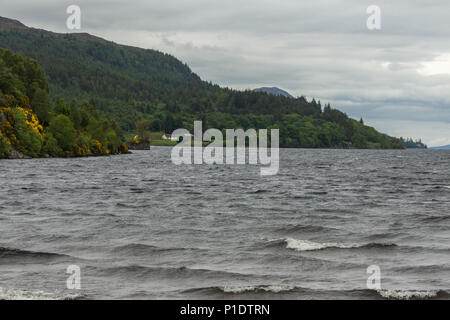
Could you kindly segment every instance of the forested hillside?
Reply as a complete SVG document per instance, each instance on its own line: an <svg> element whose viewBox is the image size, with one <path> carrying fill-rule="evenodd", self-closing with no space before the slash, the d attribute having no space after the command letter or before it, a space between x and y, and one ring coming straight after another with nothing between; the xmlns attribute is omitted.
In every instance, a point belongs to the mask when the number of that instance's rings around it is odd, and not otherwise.
<svg viewBox="0 0 450 320"><path fill-rule="evenodd" d="M107 119L96 109L92 102L78 103L74 101L68 105L64 100L59 99L55 102L51 101L49 94L49 86L45 74L35 61L29 58L15 54L8 50L0 49L0 158L15 158L49 156L76 156L99 155L127 152L127 148L122 142L120 129L115 122Z"/></svg>
<svg viewBox="0 0 450 320"><path fill-rule="evenodd" d="M67 100L92 100L98 108L117 121L123 130L130 132L135 130L136 121L149 119L149 130L170 132L181 127L192 129L194 120L203 120L205 129L211 127L220 128L280 128L280 144L284 147L348 147L371 148L403 148L403 142L398 139L382 134L358 121L349 118L343 113L329 106L323 106L315 100L309 101L302 97L293 99L260 92L231 90L203 81L184 64L172 56L156 51L120 45L86 34L59 34L27 27L19 22L0 17L0 46L24 54L37 60L48 75L53 98L61 97Z"/></svg>

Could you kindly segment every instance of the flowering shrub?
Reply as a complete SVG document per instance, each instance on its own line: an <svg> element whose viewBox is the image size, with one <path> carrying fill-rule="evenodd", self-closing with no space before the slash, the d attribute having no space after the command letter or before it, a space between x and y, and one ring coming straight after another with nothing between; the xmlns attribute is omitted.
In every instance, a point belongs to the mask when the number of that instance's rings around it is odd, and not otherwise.
<svg viewBox="0 0 450 320"><path fill-rule="evenodd" d="M15 107L0 107L0 157L4 158L9 156L11 149L17 150L28 156L35 157L40 155L43 141L43 128L40 124L35 114L29 109L17 106Z"/></svg>
<svg viewBox="0 0 450 320"><path fill-rule="evenodd" d="M39 122L38 118L37 117L31 110L32 109L27 109L20 107L16 107L16 109L21 111L24 115L26 123L29 127L31 127L43 140L44 135L44 131L43 127Z"/></svg>
<svg viewBox="0 0 450 320"><path fill-rule="evenodd" d="M102 143L99 141L94 139L94 140L91 141L91 145L90 149L93 154L95 155L99 155L104 154L104 149Z"/></svg>
<svg viewBox="0 0 450 320"><path fill-rule="evenodd" d="M120 145L119 150L119 152L125 154L129 152L129 150L128 145L124 142Z"/></svg>
<svg viewBox="0 0 450 320"><path fill-rule="evenodd" d="M47 156L61 156L66 157L96 155L105 155L119 153L123 148L121 130L115 122L108 119L98 110L93 102L74 102L67 104L63 99L58 99L53 103L50 98L49 88L45 74L35 61L7 50L0 48L0 158L28 156L32 157Z"/></svg>
<svg viewBox="0 0 450 320"><path fill-rule="evenodd" d="M14 120L13 131L17 139L18 144L15 147L24 154L32 157L36 157L40 155L43 142L43 136L36 130L32 126L29 121L27 122L26 114L22 108L13 108L12 111L14 116Z"/></svg>

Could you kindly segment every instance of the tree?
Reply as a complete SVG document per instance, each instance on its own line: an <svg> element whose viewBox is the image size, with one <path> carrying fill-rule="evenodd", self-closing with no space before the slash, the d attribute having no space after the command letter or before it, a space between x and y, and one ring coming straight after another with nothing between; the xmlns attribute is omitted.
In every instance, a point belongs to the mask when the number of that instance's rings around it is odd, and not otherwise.
<svg viewBox="0 0 450 320"><path fill-rule="evenodd" d="M53 135L49 132L48 131L45 135L45 142L43 148L43 153L47 154L51 156L58 156L62 151L63 150L59 147L58 142Z"/></svg>
<svg viewBox="0 0 450 320"><path fill-rule="evenodd" d="M76 133L74 126L70 119L66 116L61 114L53 118L50 122L50 124L47 130L55 138L58 143L58 146L64 151L72 151L75 145Z"/></svg>
<svg viewBox="0 0 450 320"><path fill-rule="evenodd" d="M55 106L54 111L56 114L61 114L65 115L69 117L71 116L71 110L70 108L62 98L57 98Z"/></svg>
<svg viewBox="0 0 450 320"><path fill-rule="evenodd" d="M136 135L137 135L139 140L146 142L149 142L150 140L150 130L149 132L150 126L150 120L141 120L136 123Z"/></svg>
<svg viewBox="0 0 450 320"><path fill-rule="evenodd" d="M44 90L35 85L33 88L33 92L32 97L30 102L32 109L36 114L41 122L44 124L48 124L50 119L50 115L52 110L52 105L48 93Z"/></svg>

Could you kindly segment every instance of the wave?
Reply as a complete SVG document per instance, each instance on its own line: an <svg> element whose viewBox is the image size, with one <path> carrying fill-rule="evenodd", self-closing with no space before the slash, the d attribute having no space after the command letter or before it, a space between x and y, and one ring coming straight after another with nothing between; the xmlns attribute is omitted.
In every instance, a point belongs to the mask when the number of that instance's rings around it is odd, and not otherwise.
<svg viewBox="0 0 450 320"><path fill-rule="evenodd" d="M450 216L438 216L435 215L431 216L427 216L420 219L424 222L443 222L449 220L450 220Z"/></svg>
<svg viewBox="0 0 450 320"><path fill-rule="evenodd" d="M251 191L250 193L257 194L262 193L266 193L270 191L268 190L263 189L259 189L255 191Z"/></svg>
<svg viewBox="0 0 450 320"><path fill-rule="evenodd" d="M450 271L450 264L441 264L439 265L417 265L411 266L413 265L393 267L395 268L392 269L396 271L396 272L407 273L432 273L445 272ZM445 249L441 251L448 253L448 250ZM435 251L439 251L437 250L432 250Z"/></svg>
<svg viewBox="0 0 450 320"><path fill-rule="evenodd" d="M244 286L219 286L195 288L182 291L181 294L192 294L211 297L211 296L234 295L253 295L257 294L269 295L274 298L280 295L288 296L295 299L367 299L376 300L380 299L397 300L444 299L448 299L450 295L447 291L441 290L413 290L383 289L377 290L367 289L333 290L312 289L290 285L248 285Z"/></svg>
<svg viewBox="0 0 450 320"><path fill-rule="evenodd" d="M381 289L376 291L378 295L385 299L396 300L410 300L417 299L421 300L424 299L445 298L449 298L450 294L446 291L442 290L408 290L386 289Z"/></svg>
<svg viewBox="0 0 450 320"><path fill-rule="evenodd" d="M434 186L430 189L426 191L430 191L438 189L450 189L450 186L440 185L432 185L430 186ZM424 185L420 185L423 186L427 186L430 184L422 184Z"/></svg>
<svg viewBox="0 0 450 320"><path fill-rule="evenodd" d="M106 268L102 268L94 267L95 270L99 272L102 276L105 275L119 277L123 277L129 279L130 277L137 278L146 278L153 277L173 279L176 278L198 278L203 281L207 279L245 279L252 276L249 275L225 271L205 269L194 269L183 266L179 267L154 267L138 265L129 265L127 266L118 266Z"/></svg>
<svg viewBox="0 0 450 320"><path fill-rule="evenodd" d="M73 258L67 255L54 253L44 252L39 252L23 250L10 248L0 247L0 258L37 258L52 259Z"/></svg>
<svg viewBox="0 0 450 320"><path fill-rule="evenodd" d="M345 297L354 296L358 296L362 297L367 296L371 296L374 294L380 298L392 300L402 300L425 299L448 298L450 295L447 291L441 290L408 290L388 289L372 290L368 289L364 290L318 290L299 287L286 285L262 285L258 286L248 286L224 287L220 289L225 293L239 294L246 293L262 293L266 292L273 293L286 293L309 294L309 295L334 297L339 296Z"/></svg>
<svg viewBox="0 0 450 320"><path fill-rule="evenodd" d="M139 207L135 205L133 205L126 203L118 202L120 203L116 203L117 208L118 207L125 208L131 208L135 209Z"/></svg>
<svg viewBox="0 0 450 320"><path fill-rule="evenodd" d="M307 195L326 195L329 193L326 191L310 191L305 193Z"/></svg>
<svg viewBox="0 0 450 320"><path fill-rule="evenodd" d="M77 300L85 298L80 294L65 294L56 292L54 293L50 293L42 291L30 291L14 289L8 289L0 288L0 300Z"/></svg>
<svg viewBox="0 0 450 320"><path fill-rule="evenodd" d="M332 228L328 228L320 226L310 225L304 225L292 224L285 226L281 227L276 230L278 232L285 232L289 233L298 232L321 232L329 230L332 230Z"/></svg>
<svg viewBox="0 0 450 320"><path fill-rule="evenodd" d="M270 292L274 293L289 292L295 290L296 288L295 286L285 285L261 285L257 286L226 286L220 289L224 292L227 293L233 293L258 292Z"/></svg>
<svg viewBox="0 0 450 320"><path fill-rule="evenodd" d="M392 247L396 247L396 244L384 243L370 243L360 244L354 243L348 244L333 242L327 243L323 243L315 242L307 240L299 240L291 238L288 238L283 240L286 244L288 249L293 249L299 251L313 251L327 249L331 248L338 249L342 249L365 248L377 248Z"/></svg>
<svg viewBox="0 0 450 320"><path fill-rule="evenodd" d="M183 248L167 247L167 248L150 245L143 244L137 243L130 243L132 244L128 244L116 247L112 249L112 252L117 253L125 253L130 254L128 253L137 254L147 254L160 253L169 252L184 251L197 250L201 250L203 249L191 248Z"/></svg>
<svg viewBox="0 0 450 320"><path fill-rule="evenodd" d="M278 294L287 293L291 293L309 290L298 287L289 285L247 285L245 286L221 286L205 287L188 289L181 292L184 294L189 294L214 295L229 294L233 295L248 294L256 294L273 293Z"/></svg>

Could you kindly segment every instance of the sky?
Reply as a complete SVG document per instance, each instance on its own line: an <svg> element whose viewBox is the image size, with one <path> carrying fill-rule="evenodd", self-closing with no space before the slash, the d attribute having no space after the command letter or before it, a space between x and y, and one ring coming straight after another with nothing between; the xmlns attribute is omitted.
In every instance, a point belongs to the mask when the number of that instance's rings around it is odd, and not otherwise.
<svg viewBox="0 0 450 320"><path fill-rule="evenodd" d="M275 0L166 0L162 1L146 0L113 1L109 0L38 0L0 0L0 16L16 19L29 26L57 32L74 32L66 28L67 6L75 4L81 8L81 30L118 43L159 50L173 55L189 65L191 69L205 80L236 89L251 89L264 86L280 87L293 95L317 99L345 112L355 119L363 118L366 124L374 126L377 130L394 136L420 138L430 146L450 145L450 1L446 0L317 0L313 1ZM366 24L371 14L366 11L371 4L380 7L381 29L370 30Z"/></svg>

